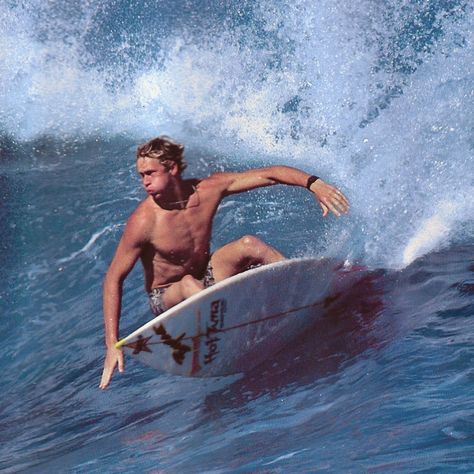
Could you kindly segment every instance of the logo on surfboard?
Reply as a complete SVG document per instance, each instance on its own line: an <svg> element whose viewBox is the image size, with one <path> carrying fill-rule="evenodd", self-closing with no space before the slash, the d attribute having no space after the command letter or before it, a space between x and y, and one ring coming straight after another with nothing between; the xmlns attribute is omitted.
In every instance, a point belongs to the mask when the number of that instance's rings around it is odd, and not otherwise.
<svg viewBox="0 0 474 474"><path fill-rule="evenodd" d="M162 323L158 326L153 326L153 329L156 335L160 336L160 343L167 345L172 349L172 357L177 364L182 365L184 361L186 353L191 351L190 347L182 342L182 339L185 338L185 332L176 338L173 338L166 330ZM137 339L131 343L125 344L125 346L134 349L132 354L136 355L142 352L146 352L153 353L150 348L152 336L146 337L139 335Z"/></svg>
<svg viewBox="0 0 474 474"><path fill-rule="evenodd" d="M184 361L186 353L191 351L191 348L187 345L182 343L181 340L185 337L186 333L183 333L179 336L177 338L173 338L166 330L162 323L158 326L153 326L155 334L160 335L161 340L164 344L169 346L173 349L172 356L176 363L180 364L181 366Z"/></svg>
<svg viewBox="0 0 474 474"><path fill-rule="evenodd" d="M225 299L219 299L211 302L209 317L205 334L205 344L207 351L204 355L204 364L209 364L214 361L218 353L218 344L220 340L218 333L224 328L224 322L227 306Z"/></svg>

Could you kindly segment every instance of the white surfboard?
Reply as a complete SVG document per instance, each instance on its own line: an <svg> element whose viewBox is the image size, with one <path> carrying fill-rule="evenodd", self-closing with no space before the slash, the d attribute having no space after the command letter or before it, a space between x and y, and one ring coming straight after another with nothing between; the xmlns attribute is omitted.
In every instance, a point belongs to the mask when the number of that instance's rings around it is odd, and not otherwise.
<svg viewBox="0 0 474 474"><path fill-rule="evenodd" d="M347 268L340 262L329 259L304 258L288 260L256 268L229 278L206 289L161 314L116 344L128 354L136 357L143 363L159 370L178 375L204 377L226 375L245 372L267 359L293 341L315 322L315 318L322 316L330 302L361 277L360 268Z"/></svg>

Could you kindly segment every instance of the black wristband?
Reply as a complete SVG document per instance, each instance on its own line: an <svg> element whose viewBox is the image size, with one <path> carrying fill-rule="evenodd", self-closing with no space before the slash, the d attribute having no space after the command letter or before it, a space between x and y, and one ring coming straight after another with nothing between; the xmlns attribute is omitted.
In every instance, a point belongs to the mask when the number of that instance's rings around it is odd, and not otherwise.
<svg viewBox="0 0 474 474"><path fill-rule="evenodd" d="M311 186L311 185L320 178L317 176L312 175L312 176L309 177L306 184L306 187L309 191Z"/></svg>

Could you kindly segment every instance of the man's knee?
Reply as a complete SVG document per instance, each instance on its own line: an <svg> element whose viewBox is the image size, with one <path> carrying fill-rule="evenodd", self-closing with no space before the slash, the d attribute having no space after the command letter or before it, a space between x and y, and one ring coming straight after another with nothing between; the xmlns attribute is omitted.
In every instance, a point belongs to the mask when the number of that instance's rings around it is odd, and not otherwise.
<svg viewBox="0 0 474 474"><path fill-rule="evenodd" d="M185 299L203 289L203 285L202 282L196 279L190 275L185 275L180 281L182 293Z"/></svg>
<svg viewBox="0 0 474 474"><path fill-rule="evenodd" d="M246 236L242 236L239 240L239 243L246 249L254 250L259 249L265 246L265 245L261 240L256 237L252 235L244 235Z"/></svg>
<svg viewBox="0 0 474 474"><path fill-rule="evenodd" d="M163 300L164 306L168 309L172 307L193 295L197 293L203 289L203 284L190 275L185 275L180 281L172 284L165 292L163 296Z"/></svg>
<svg viewBox="0 0 474 474"><path fill-rule="evenodd" d="M271 263L286 259L283 255L275 249L258 238L252 235L246 235L238 239L242 250L243 263L250 264Z"/></svg>

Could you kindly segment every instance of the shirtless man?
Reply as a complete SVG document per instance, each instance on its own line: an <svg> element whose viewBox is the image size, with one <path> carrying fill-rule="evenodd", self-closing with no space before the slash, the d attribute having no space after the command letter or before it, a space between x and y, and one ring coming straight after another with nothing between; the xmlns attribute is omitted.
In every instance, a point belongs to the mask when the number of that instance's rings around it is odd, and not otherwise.
<svg viewBox="0 0 474 474"><path fill-rule="evenodd" d="M183 147L167 137L158 137L138 147L136 166L148 196L141 203L129 218L114 257L105 277L103 295L106 353L100 388L106 389L117 366L121 373L124 369L123 352L114 346L118 339L123 282L139 258L144 268L145 288L150 297L150 305L153 313L157 315L206 287L245 270L254 265L272 263L285 258L281 253L253 236L245 236L218 249L211 255L209 250L214 215L222 199L229 195L276 184L282 184L305 187L314 194L323 211L323 218L331 211L338 216L348 211L348 200L339 190L320 179L297 169L285 166L274 166L240 172L217 173L203 179L182 179L181 174L186 165L183 159Z"/></svg>

